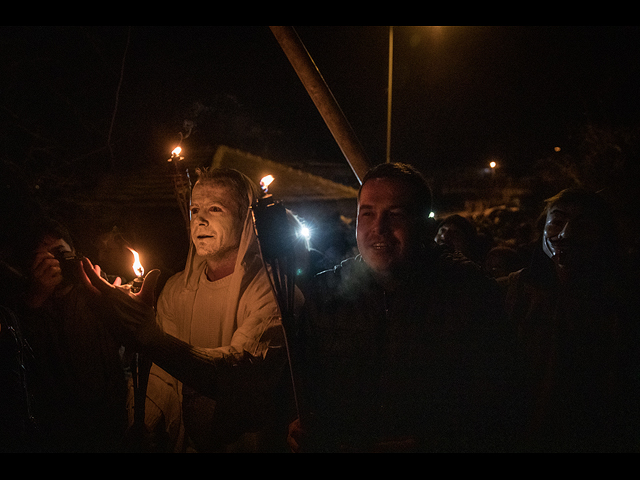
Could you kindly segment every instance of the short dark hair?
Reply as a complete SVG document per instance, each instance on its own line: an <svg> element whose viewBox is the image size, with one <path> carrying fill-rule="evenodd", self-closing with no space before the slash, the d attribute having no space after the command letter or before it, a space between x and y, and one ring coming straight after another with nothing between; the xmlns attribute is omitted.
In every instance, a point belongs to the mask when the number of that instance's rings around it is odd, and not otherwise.
<svg viewBox="0 0 640 480"><path fill-rule="evenodd" d="M412 191L412 194L415 200L415 206L420 216L427 220L431 211L432 197L432 193L428 183L424 176L414 166L404 163L383 163L376 166L367 172L362 181L358 195L358 201L363 187L369 180L381 178L398 179L406 183Z"/></svg>
<svg viewBox="0 0 640 480"><path fill-rule="evenodd" d="M46 216L39 216L27 225L26 234L19 244L16 254L18 266L25 272L29 272L37 249L46 237L50 237L63 240L69 245L72 250L75 250L73 239L67 227L56 219Z"/></svg>
<svg viewBox="0 0 640 480"><path fill-rule="evenodd" d="M247 176L238 170L224 167L203 168L196 168L196 173L200 182L210 182L222 185L228 187L233 191L236 202L239 207L240 218L244 218L249 208L259 196L259 190L256 184Z"/></svg>

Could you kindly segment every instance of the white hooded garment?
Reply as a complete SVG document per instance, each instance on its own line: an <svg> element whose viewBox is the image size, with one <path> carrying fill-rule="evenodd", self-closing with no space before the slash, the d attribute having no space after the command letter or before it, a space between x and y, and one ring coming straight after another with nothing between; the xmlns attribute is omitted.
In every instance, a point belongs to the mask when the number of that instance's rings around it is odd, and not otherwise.
<svg viewBox="0 0 640 480"><path fill-rule="evenodd" d="M201 346L199 340L191 335L205 328L212 328L207 337L206 354L216 366L215 375L237 377L247 374L246 382L254 381L255 370L234 368L248 358L258 363L265 359L270 351L285 349L285 342L280 313L261 255L254 228L253 217L250 210L246 216L234 272L224 279L226 290L221 296L225 298L222 316L219 311L211 311L211 324L203 324L202 320L208 314L197 301L205 276L206 260L195 252L195 247L192 242L185 269L168 280L158 300L157 319L165 332L185 342ZM183 432L182 417L190 414L182 410L192 408L183 404L183 385L154 364L150 375L146 406L146 428L156 428L159 422L164 423L164 429L179 450ZM215 399L201 396L197 403L199 424L214 423ZM219 381L221 398L234 398L234 392L224 392L225 385L237 385L243 378L231 378L231 381ZM200 320L197 329L192 330L192 320L197 316ZM211 339L216 339L217 345L211 344ZM280 363L275 362L274 367L281 367ZM216 428L210 424L207 429Z"/></svg>

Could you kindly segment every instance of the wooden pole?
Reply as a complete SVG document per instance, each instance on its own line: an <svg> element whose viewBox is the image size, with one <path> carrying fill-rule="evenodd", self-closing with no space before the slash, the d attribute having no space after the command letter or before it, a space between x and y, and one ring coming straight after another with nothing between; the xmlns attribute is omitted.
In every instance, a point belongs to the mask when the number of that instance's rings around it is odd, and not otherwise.
<svg viewBox="0 0 640 480"><path fill-rule="evenodd" d="M371 165L360 143L330 90L293 27L283 26L270 26L270 28L327 125L342 152L360 183Z"/></svg>

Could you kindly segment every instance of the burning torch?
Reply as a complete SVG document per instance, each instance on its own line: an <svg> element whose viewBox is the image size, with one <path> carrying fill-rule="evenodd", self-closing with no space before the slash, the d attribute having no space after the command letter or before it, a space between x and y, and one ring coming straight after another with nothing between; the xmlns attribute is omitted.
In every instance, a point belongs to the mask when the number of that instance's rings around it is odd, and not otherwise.
<svg viewBox="0 0 640 480"><path fill-rule="evenodd" d="M167 161L174 164L174 168L173 179L175 196L186 224L187 232L189 232L190 226L190 198L192 185L188 169L185 164L184 158L182 155L181 157L182 149L179 145L172 152L170 157Z"/></svg>
<svg viewBox="0 0 640 480"><path fill-rule="evenodd" d="M275 201L272 195L268 193L268 187L274 180L273 176L269 175L262 178L260 185L264 195L253 204L251 209L254 221L254 226L263 259L271 268L267 269L271 283L272 288L281 312L294 395L296 407L299 415L298 398L289 342L288 338L293 338L295 334L294 311L295 283L295 241L297 237L293 224L289 221L286 210L282 203Z"/></svg>
<svg viewBox="0 0 640 480"><path fill-rule="evenodd" d="M293 312L293 302L295 271L294 242L296 236L293 227L288 220L286 210L282 203L276 202L272 195L268 193L268 187L274 180L273 176L269 175L261 180L260 185L264 194L262 198L258 199L252 207L255 229L263 258L272 268L271 275L275 294L283 316Z"/></svg>

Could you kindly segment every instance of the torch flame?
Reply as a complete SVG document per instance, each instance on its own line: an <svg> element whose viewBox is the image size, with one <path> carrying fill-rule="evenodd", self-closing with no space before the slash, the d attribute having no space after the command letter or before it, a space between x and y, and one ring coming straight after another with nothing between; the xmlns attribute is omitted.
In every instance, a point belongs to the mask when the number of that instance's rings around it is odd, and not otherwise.
<svg viewBox="0 0 640 480"><path fill-rule="evenodd" d="M171 157L166 161L170 162L175 161L173 160L180 161L184 159L184 158L180 156L180 154L182 150L180 146L177 146L171 153Z"/></svg>
<svg viewBox="0 0 640 480"><path fill-rule="evenodd" d="M139 259L139 254L134 250L128 247L127 247L133 254L134 258L134 262L132 266L134 272L137 277L142 277L144 273L144 269Z"/></svg>
<svg viewBox="0 0 640 480"><path fill-rule="evenodd" d="M274 181L274 177L271 175L267 175L261 179L260 184L261 187L265 194L268 190L268 186Z"/></svg>

